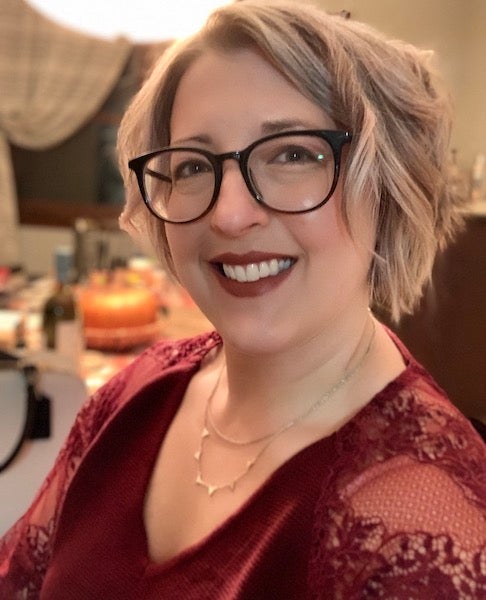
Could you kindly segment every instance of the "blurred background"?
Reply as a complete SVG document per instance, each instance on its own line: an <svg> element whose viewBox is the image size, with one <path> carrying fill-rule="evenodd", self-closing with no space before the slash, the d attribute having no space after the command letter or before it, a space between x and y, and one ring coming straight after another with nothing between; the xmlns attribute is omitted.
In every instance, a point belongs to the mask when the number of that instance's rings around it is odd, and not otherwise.
<svg viewBox="0 0 486 600"><path fill-rule="evenodd" d="M125 289L114 303L127 305L126 288L147 285L157 290L158 319L163 319L163 335L190 334L210 326L156 262L147 248L136 247L126 234L118 231L117 219L123 205L123 189L117 169L114 148L118 125L124 109L154 63L172 41L197 29L212 9L224 2L216 0L159 0L130 3L108 1L87 3L81 0L0 0L0 277L0 298L4 311L19 311L19 320L9 314L0 324L6 330L4 348L25 346L29 340L11 337L12 323L22 322L27 332L41 327L39 313L59 281L54 267L56 251L60 246L72 248L73 270L71 284L76 288L116 282ZM449 166L471 202L467 210L467 228L456 245L438 258L432 282L416 315L404 319L399 326L392 325L465 413L486 420L486 359L484 350L486 333L485 220L486 86L486 2L482 0L318 0L314 2L330 12L342 12L344 17L368 23L392 37L400 38L436 53L434 57L452 93L456 115ZM105 352L99 360L104 363L110 350L137 352L152 336L139 337L136 330L125 344L114 341L115 348L98 348L91 338L95 351Z"/></svg>

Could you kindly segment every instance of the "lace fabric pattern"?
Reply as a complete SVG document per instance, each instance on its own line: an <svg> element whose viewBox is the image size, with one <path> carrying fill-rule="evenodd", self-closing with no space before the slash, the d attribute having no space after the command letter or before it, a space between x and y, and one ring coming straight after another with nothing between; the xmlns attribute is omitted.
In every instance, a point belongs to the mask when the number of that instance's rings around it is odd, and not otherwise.
<svg viewBox="0 0 486 600"><path fill-rule="evenodd" d="M333 464L323 475L320 495L315 510L308 575L309 597L318 599L349 600L368 598L431 600L486 600L486 447L463 416L448 402L425 371L411 359L406 372L374 398L358 415L331 437ZM199 364L210 350L220 344L219 335L212 333L183 341L158 344L150 348L94 395L81 410L56 463L29 510L0 541L0 599L37 599L50 561L56 529L64 498L73 476L90 447L117 412L139 389L171 368Z"/></svg>
<svg viewBox="0 0 486 600"><path fill-rule="evenodd" d="M421 379L415 379L410 385L376 402L359 418L352 421L336 444L335 478L325 482L316 515L310 579L313 583L314 597L348 600L367 598L442 600L478 600L486 598L486 447L466 421L453 407L436 397L429 383L424 387ZM361 453L349 453L348 447L360 447Z"/></svg>

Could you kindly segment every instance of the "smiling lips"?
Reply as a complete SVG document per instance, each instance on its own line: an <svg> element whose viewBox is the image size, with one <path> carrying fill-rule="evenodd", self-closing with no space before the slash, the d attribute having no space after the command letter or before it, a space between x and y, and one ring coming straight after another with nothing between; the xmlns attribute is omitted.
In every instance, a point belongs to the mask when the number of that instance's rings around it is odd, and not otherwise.
<svg viewBox="0 0 486 600"><path fill-rule="evenodd" d="M222 263L222 269L227 278L243 283L254 282L269 277L274 277L283 271L288 270L293 263L291 258L279 259L274 258L268 261L253 262L245 265L240 264L234 265Z"/></svg>
<svg viewBox="0 0 486 600"><path fill-rule="evenodd" d="M297 259L287 256L277 256L254 252L243 255L225 254L215 258L212 262L220 284L226 292L238 297L252 297L264 294L278 286L287 278Z"/></svg>

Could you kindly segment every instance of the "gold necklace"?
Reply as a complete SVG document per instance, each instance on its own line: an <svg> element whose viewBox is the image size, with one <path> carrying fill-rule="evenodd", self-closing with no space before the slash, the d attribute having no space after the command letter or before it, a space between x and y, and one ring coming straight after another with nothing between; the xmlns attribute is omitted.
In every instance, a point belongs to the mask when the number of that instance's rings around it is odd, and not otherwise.
<svg viewBox="0 0 486 600"><path fill-rule="evenodd" d="M305 419L329 400L347 383L353 378L360 369L371 350L375 338L376 328L374 320L372 320L373 328L369 342L366 349L357 365L340 379L303 413L272 432L251 440L237 440L222 433L215 425L210 414L210 405L219 385L224 368L223 363L216 382L207 400L203 427L198 448L194 455L197 465L195 484L204 487L210 496L219 491L225 489L233 491L240 480L247 475L256 462L274 440L282 434ZM245 467L229 482L221 484L212 484L203 478L201 466L205 442L211 435L211 429L217 437L229 444L237 446L248 446L267 441L254 456L245 463Z"/></svg>

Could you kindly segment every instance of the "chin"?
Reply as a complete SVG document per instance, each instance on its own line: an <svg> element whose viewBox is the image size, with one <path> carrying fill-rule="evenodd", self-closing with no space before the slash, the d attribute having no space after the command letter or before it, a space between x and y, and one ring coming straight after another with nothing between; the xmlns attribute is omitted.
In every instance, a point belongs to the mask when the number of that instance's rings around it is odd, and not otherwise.
<svg viewBox="0 0 486 600"><path fill-rule="evenodd" d="M247 319L243 322L239 321L229 325L227 321L220 321L214 325L216 329L222 338L225 345L232 348L241 353L249 355L274 355L294 349L298 345L297 336L297 332L288 330L282 323L279 325L270 325L260 319Z"/></svg>

